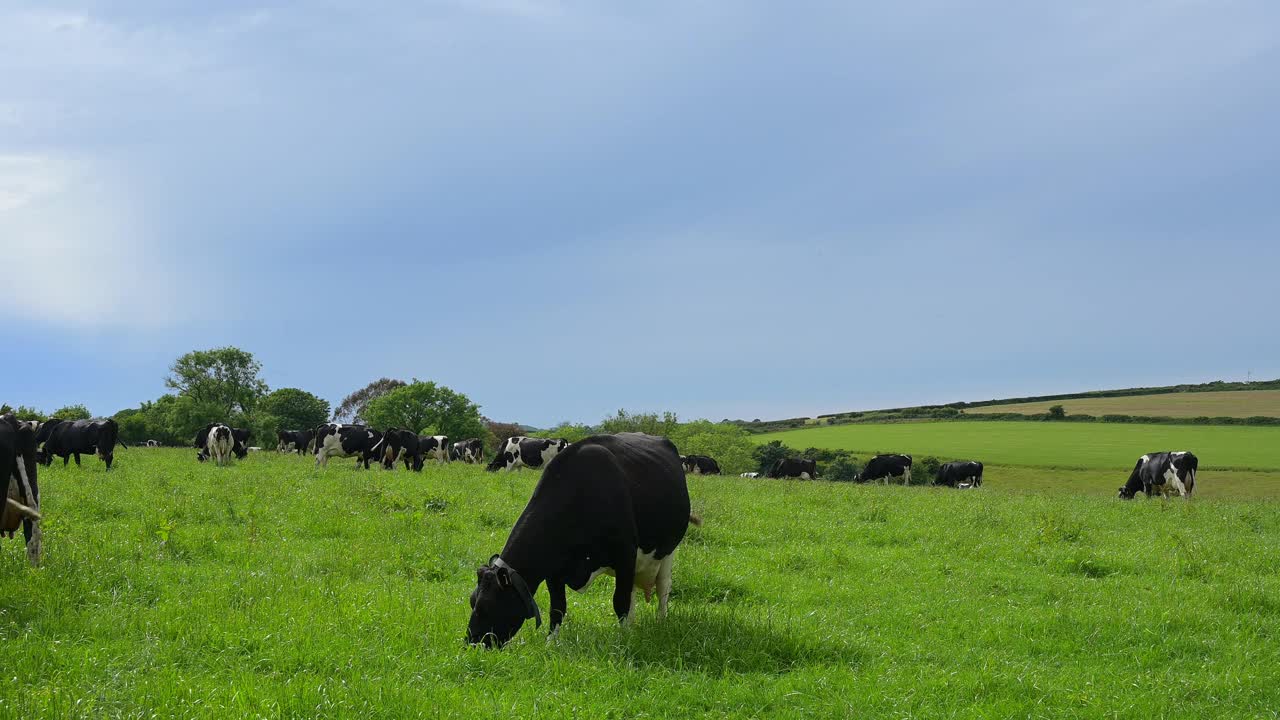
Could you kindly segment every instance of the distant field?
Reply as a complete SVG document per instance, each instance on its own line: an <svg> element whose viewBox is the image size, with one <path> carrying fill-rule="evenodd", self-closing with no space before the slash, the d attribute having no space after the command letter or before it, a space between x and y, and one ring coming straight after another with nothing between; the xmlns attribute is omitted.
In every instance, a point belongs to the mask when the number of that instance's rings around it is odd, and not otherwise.
<svg viewBox="0 0 1280 720"><path fill-rule="evenodd" d="M44 567L28 568L18 540L0 542L0 637L5 647L0 718L412 718L467 717L590 718L1274 718L1280 705L1280 576L1280 516L1274 503L1221 500L1120 502L1112 497L1019 492L1020 487L1118 486L1110 472L992 468L987 490L967 491L713 477L690 477L693 508L705 519L676 552L671 617L658 623L652 604L639 603L633 627L619 628L608 606L613 580L604 577L584 595L570 595L568 621L553 643L529 622L505 651L467 650L462 640L477 565L499 550L539 476L534 472L494 475L458 463L415 473L355 470L348 459L317 471L309 459L261 452L226 469L197 464L189 450L117 451L117 469L107 474L98 460L40 471L46 527ZM535 593L547 613L546 587Z"/></svg>
<svg viewBox="0 0 1280 720"><path fill-rule="evenodd" d="M1239 417L1262 416L1280 417L1280 390L1250 390L1242 391L1175 393L1122 397L1063 400L977 407L965 411L971 413L1012 413L1035 414L1044 413L1053 405L1063 405L1069 414L1088 414L1098 416L1109 414L1122 414L1142 416L1194 417Z"/></svg>
<svg viewBox="0 0 1280 720"><path fill-rule="evenodd" d="M776 439L798 449L817 447L865 452L904 452L919 455L935 455L943 459L968 458L996 465L1121 470L1131 469L1136 458L1145 452L1182 449L1194 451L1200 459L1202 468L1280 471L1280 427L1207 426L978 421L961 421L827 426L758 435L752 438L762 443Z"/></svg>

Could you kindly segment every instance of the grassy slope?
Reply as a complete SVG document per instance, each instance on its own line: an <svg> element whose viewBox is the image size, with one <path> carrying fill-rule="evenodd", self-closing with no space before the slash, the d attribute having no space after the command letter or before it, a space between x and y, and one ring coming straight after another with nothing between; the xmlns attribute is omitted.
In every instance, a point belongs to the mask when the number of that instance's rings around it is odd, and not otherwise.
<svg viewBox="0 0 1280 720"><path fill-rule="evenodd" d="M1252 390L1247 391L1175 393L1122 397L1078 399L988 406L970 409L970 413L1007 412L1030 414L1044 413L1053 405L1063 405L1069 414L1089 414L1099 416L1106 414L1122 414L1142 416L1195 417L1199 416L1218 417L1280 416L1280 390Z"/></svg>
<svg viewBox="0 0 1280 720"><path fill-rule="evenodd" d="M759 443L776 439L796 448L819 447L867 452L888 451L980 460L993 465L1008 465L1119 470L1126 473L1143 452L1171 449L1189 449L1199 456L1202 468L1280 470L1280 427L1141 425L1086 423L1000 422L965 421L882 424L857 424L804 429L753 436Z"/></svg>
<svg viewBox="0 0 1280 720"><path fill-rule="evenodd" d="M96 461L79 470L43 472L48 556L45 568L28 570L16 541L0 543L0 635L6 642L6 682L0 684L0 717L351 717L536 716L929 717L1265 716L1280 706L1280 543L1280 516L1269 503L1134 501L1014 494L692 477L690 490L707 526L692 531L676 562L672 618L657 624L646 606L630 630L618 630L608 611L609 580L570 600L570 621L556 645L528 626L506 652L467 651L460 644L475 565L499 549L537 477L532 473L496 476L459 466L412 473L356 472L345 462L318 473L306 459L258 455L227 470L195 465L188 451L138 450L118 453L119 469L107 476Z"/></svg>

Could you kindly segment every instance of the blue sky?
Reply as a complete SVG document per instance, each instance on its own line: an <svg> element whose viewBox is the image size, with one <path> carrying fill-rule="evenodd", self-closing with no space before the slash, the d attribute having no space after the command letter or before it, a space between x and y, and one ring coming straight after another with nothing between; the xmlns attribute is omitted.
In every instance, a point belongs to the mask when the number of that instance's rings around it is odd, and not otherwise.
<svg viewBox="0 0 1280 720"><path fill-rule="evenodd" d="M167 365L186 350L233 344L256 353L271 387L301 386L333 402L378 376L431 378L469 394L490 417L536 424L595 420L617 409L674 410L686 417L767 417L1143 384L1280 376L1280 82L1280 5L1267 1L898 2L560 2L536 0L196 4L151 2L0 3L0 243L8 343L0 358L0 401L50 408L77 401L104 415L162 394Z"/></svg>

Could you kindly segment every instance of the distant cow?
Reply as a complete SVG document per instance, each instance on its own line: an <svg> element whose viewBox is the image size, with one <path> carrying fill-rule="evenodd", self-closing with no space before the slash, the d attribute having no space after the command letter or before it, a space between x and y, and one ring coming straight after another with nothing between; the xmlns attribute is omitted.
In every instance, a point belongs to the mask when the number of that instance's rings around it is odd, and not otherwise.
<svg viewBox="0 0 1280 720"><path fill-rule="evenodd" d="M5 498L4 508L0 516L0 531L12 537L18 526L22 526L29 564L34 565L40 564L42 549L42 535L39 497L36 428L35 423L20 421L10 414L0 416L0 496Z"/></svg>
<svg viewBox="0 0 1280 720"><path fill-rule="evenodd" d="M529 618L541 627L541 613L534 596L541 584L547 583L551 633L560 626L567 612L566 587L583 592L599 574L612 574L616 580L611 602L616 616L624 622L634 614L635 593L643 592L646 599L657 593L659 618L666 616L672 581L673 554L691 525L701 522L691 512L686 481L675 446L665 438L635 433L592 436L569 446L550 461L502 550L477 571L477 584L470 598L471 613L467 629L467 642L492 647L505 645Z"/></svg>
<svg viewBox="0 0 1280 720"><path fill-rule="evenodd" d="M740 474L740 477L754 479L760 477L761 474L758 472L745 472Z"/></svg>
<svg viewBox="0 0 1280 720"><path fill-rule="evenodd" d="M476 438L451 443L449 452L451 460L456 460L464 462L468 464L483 462L483 440Z"/></svg>
<svg viewBox="0 0 1280 720"><path fill-rule="evenodd" d="M1189 451L1151 453L1141 456L1137 462L1125 486L1120 488L1119 497L1123 499L1133 499L1138 491L1144 492L1149 499L1158 490L1165 498L1176 493L1189 500L1195 487L1195 477L1198 470L1198 458Z"/></svg>
<svg viewBox="0 0 1280 720"><path fill-rule="evenodd" d="M278 450L281 452L296 452L299 454L309 451L315 434L314 430L281 430L277 432L278 440Z"/></svg>
<svg viewBox="0 0 1280 720"><path fill-rule="evenodd" d="M816 462L811 459L788 458L777 460L766 474L768 478L796 478L808 480L816 478Z"/></svg>
<svg viewBox="0 0 1280 720"><path fill-rule="evenodd" d="M357 465L363 464L365 469L369 469L369 462L381 448L382 433L362 425L354 425L330 423L318 427L316 439L316 466L327 467L329 457L358 457Z"/></svg>
<svg viewBox="0 0 1280 720"><path fill-rule="evenodd" d="M248 442L251 436L251 430L242 428L232 428L222 423L210 423L198 431L194 441L194 447L198 450L197 461L204 462L210 458L212 453L208 443L209 434L214 427L221 426L229 427L231 442L231 453L238 459L244 459L248 452Z"/></svg>
<svg viewBox="0 0 1280 720"><path fill-rule="evenodd" d="M205 443L201 453L207 458L211 458L217 466L229 466L235 443L231 427L223 424L213 424L205 430Z"/></svg>
<svg viewBox="0 0 1280 720"><path fill-rule="evenodd" d="M441 435L433 436L419 436L419 450L424 460L428 457L434 458L438 464L446 464L450 460L449 453L449 440L447 436Z"/></svg>
<svg viewBox="0 0 1280 720"><path fill-rule="evenodd" d="M720 467L714 459L708 456L698 455L690 455L686 456L681 456L681 461L686 473L690 474L711 475L719 475L721 471Z"/></svg>
<svg viewBox="0 0 1280 720"><path fill-rule="evenodd" d="M891 478L903 477L903 485L910 485L913 461L911 455L897 454L874 455L855 480L862 482L868 482L882 479L886 485Z"/></svg>
<svg viewBox="0 0 1280 720"><path fill-rule="evenodd" d="M154 448L159 447L162 445L158 440L150 439L141 444L143 447Z"/></svg>
<svg viewBox="0 0 1280 720"><path fill-rule="evenodd" d="M976 488L981 486L983 473L983 463L973 461L956 461L946 463L941 466L934 481L934 485L943 485L960 489Z"/></svg>
<svg viewBox="0 0 1280 720"><path fill-rule="evenodd" d="M43 443L43 447L38 452L38 460L47 466L51 465L55 455L63 458L65 468L73 455L78 467L81 463L81 454L97 454L105 463L108 471L112 467L115 447L118 441L118 425L114 419L100 419L67 421L53 418L40 425L36 435L37 444Z"/></svg>
<svg viewBox="0 0 1280 720"><path fill-rule="evenodd" d="M485 470L492 472L503 470L510 471L521 467L540 468L549 462L569 444L564 439L549 439L514 436L509 438L500 445L496 456Z"/></svg>

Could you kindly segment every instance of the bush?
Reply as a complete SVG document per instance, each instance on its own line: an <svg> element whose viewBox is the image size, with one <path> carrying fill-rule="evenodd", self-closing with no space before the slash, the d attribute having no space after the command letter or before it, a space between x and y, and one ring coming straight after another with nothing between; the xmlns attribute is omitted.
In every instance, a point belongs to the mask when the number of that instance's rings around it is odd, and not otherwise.
<svg viewBox="0 0 1280 720"><path fill-rule="evenodd" d="M836 459L823 470L818 473L822 479L837 482L851 482L856 480L857 476L861 471L861 467L852 456L846 455Z"/></svg>
<svg viewBox="0 0 1280 720"><path fill-rule="evenodd" d="M64 420L84 420L91 419L92 415L85 405L81 404L74 404L56 410L50 417L55 417Z"/></svg>
<svg viewBox="0 0 1280 720"><path fill-rule="evenodd" d="M767 444L758 446L752 451L752 457L759 472L766 473L778 460L799 457L799 453L794 449L785 445L780 441L775 440Z"/></svg>

